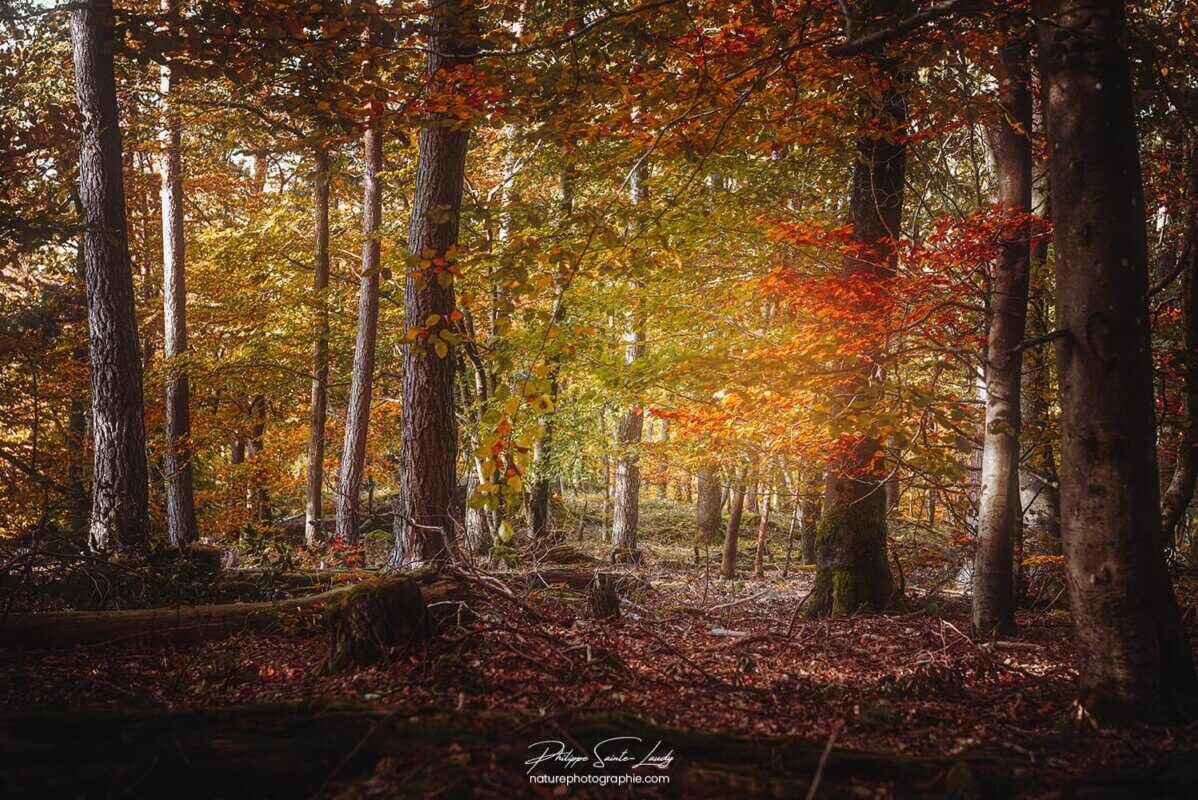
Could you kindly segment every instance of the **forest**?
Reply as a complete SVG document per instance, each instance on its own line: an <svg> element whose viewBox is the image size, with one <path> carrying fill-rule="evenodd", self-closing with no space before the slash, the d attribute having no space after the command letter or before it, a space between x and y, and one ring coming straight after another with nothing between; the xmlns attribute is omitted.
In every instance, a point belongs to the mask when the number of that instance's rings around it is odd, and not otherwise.
<svg viewBox="0 0 1198 800"><path fill-rule="evenodd" d="M0 0L0 798L377 798L410 797L1193 798L1198 774L1198 0Z"/></svg>

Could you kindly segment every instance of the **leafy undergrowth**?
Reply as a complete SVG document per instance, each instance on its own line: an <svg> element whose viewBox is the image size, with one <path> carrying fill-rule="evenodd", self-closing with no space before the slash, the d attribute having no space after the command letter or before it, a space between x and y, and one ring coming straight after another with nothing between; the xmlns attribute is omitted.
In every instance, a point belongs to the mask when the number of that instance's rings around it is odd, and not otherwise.
<svg viewBox="0 0 1198 800"><path fill-rule="evenodd" d="M1079 721L1073 704L1075 675L1068 614L1061 612L1019 616L1021 636L998 646L970 639L966 606L941 603L904 616L812 621L792 613L810 587L810 573L726 583L706 569L675 570L651 566L642 571L657 591L625 603L622 619L604 622L583 620L580 599L552 586L526 592L516 602L492 595L474 604L475 619L415 651L374 667L333 676L318 674L326 643L320 637L247 635L177 649L129 645L88 651L0 654L0 708L25 709L225 707L326 697L409 713L428 708L510 712L529 718L559 719L580 711L618 710L653 722L687 729L745 735L792 735L822 742L839 726L835 747L912 756L980 754L1012 760L1036 775L1027 792L1047 796L1097 771L1139 768L1198 745L1198 725L1095 732ZM901 788L862 776L867 791L903 797ZM482 761L464 767L484 770Z"/></svg>

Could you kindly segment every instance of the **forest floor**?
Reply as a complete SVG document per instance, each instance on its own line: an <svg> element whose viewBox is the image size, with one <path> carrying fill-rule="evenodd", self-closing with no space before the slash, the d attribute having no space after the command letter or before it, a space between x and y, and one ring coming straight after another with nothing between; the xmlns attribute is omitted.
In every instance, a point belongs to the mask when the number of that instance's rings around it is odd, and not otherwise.
<svg viewBox="0 0 1198 800"><path fill-rule="evenodd" d="M360 713L371 720L361 739L353 728L315 774L325 776L314 785L247 792L246 796L560 796L565 788L528 783L526 762L542 740L560 740L587 754L594 745L572 735L572 722L611 712L648 740L632 719L663 727L675 760L671 772L694 768L670 789L641 787L650 796L786 796L806 789L820 763L827 762L818 796L871 797L1142 797L1191 796L1198 767L1198 725L1096 731L1076 714L1071 623L1066 611L1019 615L1020 635L997 645L971 639L967 604L950 596L913 604L918 610L904 615L816 621L793 615L812 584L809 569L724 583L710 569L659 556L640 571L654 589L626 600L620 620L584 620L579 597L554 587L534 588L513 601L493 595L474 609L474 620L392 661L332 676L319 672L327 644L316 631L250 635L169 648L146 645L0 653L0 753L43 725L52 739L54 725L120 724L125 715L184 715L198 709L302 709L316 697L335 704L310 713ZM691 742L677 729L748 738L783 737L811 745L804 753L833 753L795 768L746 750L744 769L711 767L713 742ZM357 764L381 724L441 715L453 724L427 736L439 752L383 750ZM499 712L501 732L472 748L471 724ZM570 796L606 796L613 788L575 786ZM1193 609L1197 593L1192 582L1183 582L1183 604ZM857 752L881 755L875 764L844 760ZM776 776L798 769L796 783L770 782ZM210 722L204 741L220 736L220 722ZM9 787L0 796L40 796ZM920 765L914 772L888 768L894 764ZM81 709L99 714L79 723Z"/></svg>

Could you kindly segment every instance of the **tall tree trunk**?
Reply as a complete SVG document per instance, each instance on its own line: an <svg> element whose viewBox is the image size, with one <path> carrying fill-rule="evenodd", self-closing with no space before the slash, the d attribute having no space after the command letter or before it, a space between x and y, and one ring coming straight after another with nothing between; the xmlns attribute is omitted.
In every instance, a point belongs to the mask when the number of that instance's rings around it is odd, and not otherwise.
<svg viewBox="0 0 1198 800"><path fill-rule="evenodd" d="M845 443L844 451L832 458L826 477L824 510L816 538L816 577L807 613L813 616L844 616L866 611L880 611L893 601L894 589L887 549L885 471L882 461L882 443L868 433ZM906 101L899 87L902 78L890 62L878 63L881 98L867 105L864 114L882 129L859 139L851 189L850 220L857 251L845 258L843 272L857 282L878 284L893 275L896 264L895 242L900 234L907 149L901 135L906 122ZM856 368L855 389L846 389L845 395L877 393L876 383L882 379L876 357L861 357Z"/></svg>
<svg viewBox="0 0 1198 800"><path fill-rule="evenodd" d="M165 402L165 460L168 538L172 545L182 546L198 538L193 487L193 463L190 439L189 384L187 349L184 212L183 205L183 186L180 163L180 126L173 104L174 79L172 66L165 64L160 67L161 129L159 133L163 264L163 355L168 373ZM162 0L161 9L168 18L178 14L178 0Z"/></svg>
<svg viewBox="0 0 1198 800"><path fill-rule="evenodd" d="M741 469L740 474L735 477L735 487L732 492L729 517L725 533L721 565L721 576L726 579L734 579L736 575L736 561L741 521L745 504L747 469Z"/></svg>
<svg viewBox="0 0 1198 800"><path fill-rule="evenodd" d="M991 279L989 336L985 366L986 396L978 528L972 591L972 621L975 634L984 637L1015 632L1014 545L1021 522L1019 479L1021 409L1020 405L1021 349L1026 325L1030 264L1029 226L1024 222L1006 227ZM997 202L1009 213L1023 215L1030 213L1032 202L1032 153L1031 142L1032 108L1027 43L1022 41L1005 46L1001 52L1003 74L999 76L999 111L1003 117L986 129L995 171Z"/></svg>
<svg viewBox="0 0 1198 800"><path fill-rule="evenodd" d="M349 404L347 413L339 483L336 525L337 536L354 546L358 541L358 509L365 459L376 348L380 279L380 243L378 238L382 209L382 186L380 174L383 167L382 137L375 116L364 135L363 199L362 222L363 231L362 268L360 279L357 338L355 347Z"/></svg>
<svg viewBox="0 0 1198 800"><path fill-rule="evenodd" d="M272 516L269 493L262 480L262 467L259 456L263 452L267 410L266 396L262 394L256 394L251 397L250 406L251 429L245 445L245 456L250 462L250 480L247 486L246 507L258 521L269 522Z"/></svg>
<svg viewBox="0 0 1198 800"><path fill-rule="evenodd" d="M437 266L425 258L420 268L408 273L405 296L405 325L428 330L428 339L410 342L403 357L400 483L395 520L396 550L392 562L397 566L448 560L455 534L453 515L456 480L457 425L453 399L453 383L456 355L452 342L447 340L443 356L435 352L434 339L450 329L449 316L454 308L452 249L456 249L469 130L460 123L449 123L444 114L436 114L420 131L417 173L409 239L409 254L419 257L429 253L446 263ZM432 38L428 58L428 75L434 87L457 65L472 63L478 42L477 23L472 4L463 0L447 0L431 7Z"/></svg>
<svg viewBox="0 0 1198 800"><path fill-rule="evenodd" d="M643 414L639 406L635 405L627 410L619 422L617 434L617 458L614 497L612 544L614 553L628 552L636 561L639 512L639 499L641 480L638 449L642 438ZM643 354L645 337L643 319L636 309L629 312L629 327L625 337L625 362L630 365ZM630 177L630 200L634 209L648 199L648 188L643 163L638 163Z"/></svg>
<svg viewBox="0 0 1198 800"><path fill-rule="evenodd" d="M698 489L696 503L696 521L697 527L696 546L713 544L719 540L721 517L721 506L720 501L721 489L718 463L707 463L698 470Z"/></svg>
<svg viewBox="0 0 1198 800"><path fill-rule="evenodd" d="M529 514L531 534L537 538L550 530L551 465L554 459L554 440L556 405L558 399L561 358L555 344L551 342L548 346L554 348L547 357L550 377L550 396L555 405L555 410L549 412L544 421L544 433L534 450L534 482ZM568 231L574 208L574 196L575 168L570 156L566 154L567 161L559 176L559 213L563 230ZM567 309L565 297L566 279L559 274L551 315L551 325L560 325L566 318Z"/></svg>
<svg viewBox="0 0 1198 800"><path fill-rule="evenodd" d="M1068 334L1057 341L1062 417L1061 479L1062 535L1070 602L1077 642L1081 706L1096 720L1117 722L1162 714L1178 708L1194 697L1195 675L1190 650L1159 544L1160 514L1156 464L1145 220L1129 65L1124 3L1119 0L1041 0L1037 9L1057 262L1058 326Z"/></svg>
<svg viewBox="0 0 1198 800"><path fill-rule="evenodd" d="M816 564L816 537L822 509L821 499L817 488L809 491L803 495L801 503L802 560L804 564L812 565Z"/></svg>
<svg viewBox="0 0 1198 800"><path fill-rule="evenodd" d="M764 557L771 507L771 495L767 488L761 504L762 510L757 538L754 565L754 572L756 578L764 578Z"/></svg>
<svg viewBox="0 0 1198 800"><path fill-rule="evenodd" d="M1198 144L1192 144L1188 157L1187 225L1180 253L1184 364L1183 376L1185 421L1176 464L1161 502L1162 518L1162 545L1173 546L1177 527L1194 495L1195 483L1198 478Z"/></svg>
<svg viewBox="0 0 1198 800"><path fill-rule="evenodd" d="M1060 539L1060 511L1057 466L1049 405L1054 392L1050 372L1051 364L1045 348L1033 347L1023 353L1023 376L1021 381L1024 453L1020 487L1025 531L1034 531L1055 553L1059 553ZM1032 247L1031 256L1033 279L1029 296L1028 337L1044 336L1050 332L1049 302L1043 282L1046 277L1048 240L1042 236ZM1045 190L1038 204L1040 216L1050 220L1050 200Z"/></svg>
<svg viewBox="0 0 1198 800"><path fill-rule="evenodd" d="M323 467L327 410L328 350L329 325L327 291L329 276L329 154L321 144L315 151L314 196L314 251L313 258L314 268L312 292L313 314L313 342L312 373L305 512L305 543L310 547L316 544L322 536L322 513Z"/></svg>
<svg viewBox="0 0 1198 800"><path fill-rule="evenodd" d="M99 0L71 11L70 23L77 99L83 124L79 165L79 193L85 229L82 246L88 300L94 448L93 497L89 536L90 547L97 550L145 551L149 548L148 483L144 420L142 373L129 254L122 166L122 143L118 119L113 57L113 12L110 0Z"/></svg>

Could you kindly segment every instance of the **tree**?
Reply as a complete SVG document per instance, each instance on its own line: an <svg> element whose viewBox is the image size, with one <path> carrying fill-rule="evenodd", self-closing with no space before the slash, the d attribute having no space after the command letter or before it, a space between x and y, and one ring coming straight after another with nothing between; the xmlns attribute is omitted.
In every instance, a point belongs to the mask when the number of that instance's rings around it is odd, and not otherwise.
<svg viewBox="0 0 1198 800"><path fill-rule="evenodd" d="M721 489L718 464L710 463L702 466L698 471L698 485L696 497L696 554L700 545L708 545L718 541L721 518Z"/></svg>
<svg viewBox="0 0 1198 800"><path fill-rule="evenodd" d="M741 522L745 501L748 468L744 467L733 478L735 485L732 489L730 504L729 516L725 532L721 565L721 576L726 579L731 580L736 577L736 562Z"/></svg>
<svg viewBox="0 0 1198 800"><path fill-rule="evenodd" d="M187 363L186 285L184 260L185 248L183 190L180 161L180 127L173 100L174 78L172 66L167 62L160 67L160 97L161 101L160 160L163 266L163 356L169 372L166 387L165 427L166 437L165 467L167 490L167 530L170 543L180 547L198 538L193 487L193 463L190 440L190 393ZM178 14L177 0L162 0L162 11L169 20Z"/></svg>
<svg viewBox="0 0 1198 800"><path fill-rule="evenodd" d="M1177 527L1193 496L1198 475L1198 144L1191 144L1186 158L1188 215L1179 255L1184 356L1183 365L1184 408L1186 421L1178 453L1176 466L1161 500L1162 540L1167 547L1173 543Z"/></svg>
<svg viewBox="0 0 1198 800"><path fill-rule="evenodd" d="M313 253L312 313L313 341L311 397L309 408L309 436L305 499L305 543L311 547L321 539L323 522L322 511L323 467L327 410L328 354L329 326L327 292L329 275L329 152L322 144L314 151L313 202L313 228L314 232Z"/></svg>
<svg viewBox="0 0 1198 800"><path fill-rule="evenodd" d="M1125 6L1120 0L1043 0L1037 8L1057 269L1057 325L1064 333L1057 345L1061 399L1061 501L1063 552L1078 651L1080 703L1099 722L1116 722L1165 714L1192 700L1196 685L1192 658L1159 544L1160 515L1147 300L1148 280L1144 206L1128 57Z"/></svg>
<svg viewBox="0 0 1198 800"><path fill-rule="evenodd" d="M79 166L79 195L83 216L82 254L88 301L94 449L93 492L89 542L93 549L140 552L149 548L148 479L145 445L142 374L128 246L121 142L113 61L113 12L110 0L99 0L72 10L70 20L76 93L82 124Z"/></svg>
<svg viewBox="0 0 1198 800"><path fill-rule="evenodd" d="M617 431L617 443L618 453L613 501L613 516L612 543L614 557L636 561L638 557L637 538L641 481L638 448L641 440L643 427L643 410L635 403L620 419ZM636 308L628 312L628 326L625 338L624 363L631 364L644 354L644 322ZM649 198L644 163L640 160L631 172L629 180L629 194L631 205L634 210Z"/></svg>
<svg viewBox="0 0 1198 800"><path fill-rule="evenodd" d="M885 472L882 443L868 430L842 440L829 465L826 478L824 507L816 538L816 576L808 613L815 616L844 616L866 611L881 611L893 602L894 588L887 551ZM863 117L878 127L859 138L852 174L850 208L853 249L845 256L842 269L849 280L870 288L861 292L867 297L875 290L884 291L886 280L894 274L903 203L906 157L904 134L907 112L901 75L893 61L879 57L876 64L879 98L864 104ZM858 356L855 364L847 365L848 375L842 394L852 403L867 403L879 394L882 375L877 353ZM842 414L853 409L840 408Z"/></svg>
<svg viewBox="0 0 1198 800"><path fill-rule="evenodd" d="M419 134L417 174L409 235L409 261L414 262L405 284L404 317L409 330L418 331L404 352L403 365L400 471L394 528L397 546L391 562L397 567L449 559L455 535L453 511L456 486L457 425L453 395L456 337L451 328L455 302L453 286L466 156L469 136L468 123L440 112L430 114ZM430 93L454 90L453 82L467 75L478 45L477 20L470 0L447 0L430 8L430 36L427 69Z"/></svg>
<svg viewBox="0 0 1198 800"><path fill-rule="evenodd" d="M1021 516L1019 488L1022 346L1026 324L1030 267L1029 215L1032 203L1032 103L1027 66L1028 46L1020 40L1002 48L998 103L1000 118L986 128L995 171L996 200L1011 218L1004 228L999 256L993 267L989 301L989 337L985 363L986 398L977 540L972 591L972 620L975 633L983 637L1015 631L1014 545Z"/></svg>
<svg viewBox="0 0 1198 800"><path fill-rule="evenodd" d="M375 114L364 135L363 192L362 228L364 237L360 280L357 336L354 353L350 398L347 413L338 495L336 534L351 544L357 544L359 534L357 515L365 459L375 361L380 281L380 244L378 236L382 211L382 190L381 173L383 166L382 136L379 130L379 116Z"/></svg>

